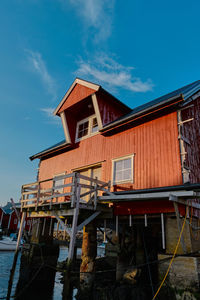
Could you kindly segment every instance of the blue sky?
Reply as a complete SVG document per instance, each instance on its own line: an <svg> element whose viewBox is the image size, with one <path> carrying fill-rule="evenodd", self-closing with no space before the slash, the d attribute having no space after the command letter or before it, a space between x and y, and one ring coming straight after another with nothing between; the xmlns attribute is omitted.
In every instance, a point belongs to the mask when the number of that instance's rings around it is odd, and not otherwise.
<svg viewBox="0 0 200 300"><path fill-rule="evenodd" d="M191 82L199 79L200 61L199 21L200 1L171 0L165 1L130 0L124 1L114 0L0 0L0 105L0 205L4 204L12 197L17 201L20 196L21 185L35 180L38 161L30 162L30 156L63 139L63 133L59 118L53 117L51 112L58 104L76 76L98 83L132 108Z"/></svg>

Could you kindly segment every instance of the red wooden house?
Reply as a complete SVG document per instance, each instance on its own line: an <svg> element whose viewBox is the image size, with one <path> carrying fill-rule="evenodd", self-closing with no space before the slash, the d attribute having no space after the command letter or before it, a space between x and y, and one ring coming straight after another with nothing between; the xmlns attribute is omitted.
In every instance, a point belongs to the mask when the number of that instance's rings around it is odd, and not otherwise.
<svg viewBox="0 0 200 300"><path fill-rule="evenodd" d="M100 86L77 78L69 89L56 109L54 114L61 118L66 139L30 157L31 160L40 159L38 179L42 183L42 187L50 187L47 183L48 179L60 176L60 181L57 185L59 190L63 183L62 175L76 172L91 178L97 178L104 182L111 181L111 194L101 195L98 200L109 203L116 217L116 223L126 220L127 224L131 225L133 221L138 218L146 226L156 220L162 231L161 244L166 253L173 253L179 233L177 227L176 219L174 217L176 212L178 224L180 225L179 213L184 216L186 203L193 207L191 211L193 216L199 217L200 159L200 81L195 82L138 107L132 110L109 93ZM199 250L199 243L193 239L188 228L184 241L178 251L183 253ZM70 199L66 197L60 201L67 201Z"/></svg>
<svg viewBox="0 0 200 300"><path fill-rule="evenodd" d="M0 207L0 228L8 233L15 232L17 232L19 228L20 219L19 221L15 210L13 209L11 204L9 202L6 206L2 207ZM25 230L28 231L30 230L31 222L30 218L26 217L25 224ZM21 218L20 210L18 207L18 214Z"/></svg>

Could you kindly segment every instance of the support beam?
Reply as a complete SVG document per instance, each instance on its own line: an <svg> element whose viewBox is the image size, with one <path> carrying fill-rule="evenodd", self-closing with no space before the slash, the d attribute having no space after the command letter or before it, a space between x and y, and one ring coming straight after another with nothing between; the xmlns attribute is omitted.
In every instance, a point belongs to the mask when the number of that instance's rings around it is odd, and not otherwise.
<svg viewBox="0 0 200 300"><path fill-rule="evenodd" d="M182 199L178 199L178 197L175 198L174 197L172 201L174 201L181 204L192 207L198 209L200 209L200 204L198 203L194 203L196 202L186 200L186 201ZM171 200L170 197L169 200Z"/></svg>
<svg viewBox="0 0 200 300"><path fill-rule="evenodd" d="M116 219L116 234L117 238L119 234L119 227L118 220L119 216L117 214Z"/></svg>
<svg viewBox="0 0 200 300"><path fill-rule="evenodd" d="M172 193L172 191L169 191L165 192L154 192L150 193L132 194L116 194L112 193L112 195L106 196L100 196L99 195L98 200L106 201L106 200L110 201L115 200L119 200L133 201L155 199L163 199L161 198L169 199L169 197ZM173 191L173 195L184 198L191 197L191 198L194 197L195 198L200 197L200 193L199 192L191 191L183 191L179 190L181 191Z"/></svg>
<svg viewBox="0 0 200 300"><path fill-rule="evenodd" d="M164 250L165 248L165 235L164 220L164 216L162 212L161 214L161 223L162 237L162 246Z"/></svg>
<svg viewBox="0 0 200 300"><path fill-rule="evenodd" d="M175 211L176 215L178 230L179 234L181 233L181 229L182 227L179 213L177 201L176 202L177 198L177 197L173 195L170 195L169 200L172 201L173 201ZM184 254L188 253L187 252L186 245L184 240L184 236L182 234L181 239L181 244Z"/></svg>
<svg viewBox="0 0 200 300"><path fill-rule="evenodd" d="M70 265L73 259L74 252L75 240L76 240L77 226L79 212L79 208L80 194L81 187L82 186L78 185L76 196L75 203L76 206L74 210L74 214L72 224L72 228L71 232L69 248L68 257L68 265ZM78 177L78 181L80 180Z"/></svg>
<svg viewBox="0 0 200 300"><path fill-rule="evenodd" d="M82 228L88 224L98 216L101 212L99 211L96 212L91 215L91 216L86 219L80 224L77 226L77 231L82 230L80 229L84 229Z"/></svg>
<svg viewBox="0 0 200 300"><path fill-rule="evenodd" d="M129 227L132 227L132 215L129 215Z"/></svg>
<svg viewBox="0 0 200 300"><path fill-rule="evenodd" d="M57 213L55 212L51 214L57 219L57 220L62 228L67 232L70 237L71 237L71 231L59 217Z"/></svg>
<svg viewBox="0 0 200 300"><path fill-rule="evenodd" d="M147 214L144 215L145 221L145 227L149 226L148 225L147 220Z"/></svg>

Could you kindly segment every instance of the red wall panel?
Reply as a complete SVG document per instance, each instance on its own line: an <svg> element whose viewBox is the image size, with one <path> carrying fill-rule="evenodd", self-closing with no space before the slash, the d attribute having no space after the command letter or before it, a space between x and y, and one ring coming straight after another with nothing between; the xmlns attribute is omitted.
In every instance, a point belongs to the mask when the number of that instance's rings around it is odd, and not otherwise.
<svg viewBox="0 0 200 300"><path fill-rule="evenodd" d="M76 84L74 88L70 94L67 99L61 107L59 111L58 110L58 114L71 106L77 103L81 100L87 98L87 97L95 92L97 92L96 91L90 88L83 86L79 84Z"/></svg>
<svg viewBox="0 0 200 300"><path fill-rule="evenodd" d="M53 175L67 171L69 174L73 169L82 167L102 161L102 180L106 181L111 180L112 172L112 159L131 154L135 154L134 159L134 182L120 186L126 189L138 189L149 188L182 184L182 180L179 145L178 141L177 114L174 112L143 124L113 135L106 137L100 134L90 137L79 142L79 146L75 149L41 161L39 175L39 179L42 180L53 177Z"/></svg>

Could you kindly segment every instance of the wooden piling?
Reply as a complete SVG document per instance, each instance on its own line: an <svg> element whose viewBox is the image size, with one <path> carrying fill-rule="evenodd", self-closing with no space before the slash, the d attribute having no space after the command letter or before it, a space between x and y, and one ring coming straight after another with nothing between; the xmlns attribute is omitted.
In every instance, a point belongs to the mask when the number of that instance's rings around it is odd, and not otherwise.
<svg viewBox="0 0 200 300"><path fill-rule="evenodd" d="M96 235L97 235L95 222L90 223L84 227L83 232L82 253L82 260L80 268L80 287L82 292L85 292L90 290L92 286L94 279L95 273L94 275L95 269L95 260L97 252L97 242Z"/></svg>

